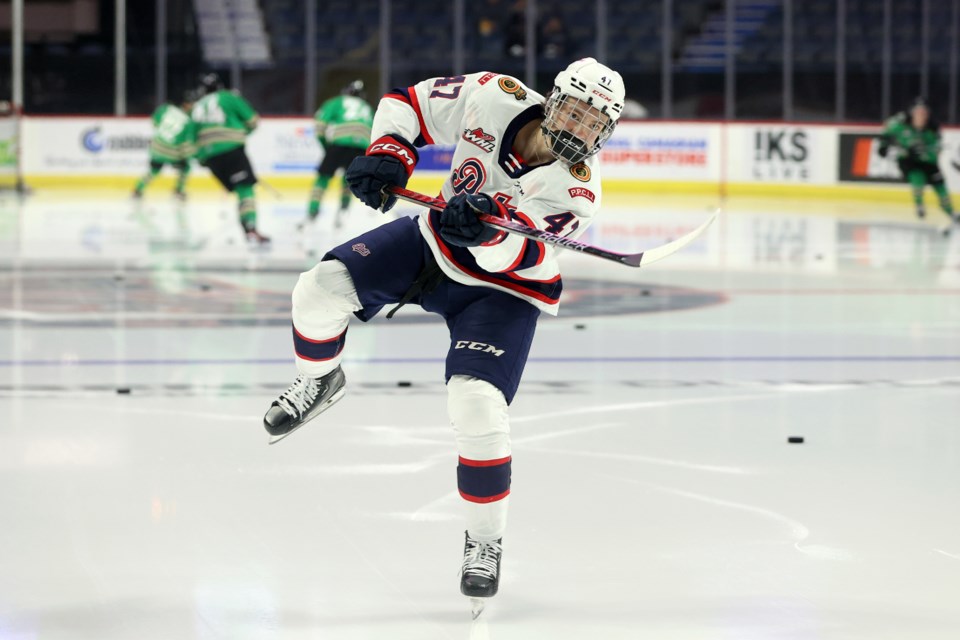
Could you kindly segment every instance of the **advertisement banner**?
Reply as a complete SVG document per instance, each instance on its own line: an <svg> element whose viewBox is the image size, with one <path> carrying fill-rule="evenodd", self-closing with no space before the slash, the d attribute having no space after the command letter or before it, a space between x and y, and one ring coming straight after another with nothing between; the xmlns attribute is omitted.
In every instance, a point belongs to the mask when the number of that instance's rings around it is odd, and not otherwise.
<svg viewBox="0 0 960 640"><path fill-rule="evenodd" d="M148 163L148 149L152 134L150 122L148 118L114 118L106 117L101 119L93 118L26 118L23 122L23 134L27 144L23 145L22 158L24 174L31 175L137 175L145 171Z"/></svg>
<svg viewBox="0 0 960 640"><path fill-rule="evenodd" d="M315 124L312 118L266 118L261 120L259 126L247 138L246 149L255 173L269 175L309 174L315 171L322 156L321 148L315 137Z"/></svg>
<svg viewBox="0 0 960 640"><path fill-rule="evenodd" d="M806 183L813 182L816 147L813 136L807 128L791 126L774 126L754 126L748 131L749 141L744 147L749 155L747 162L749 169L749 180L755 182Z"/></svg>
<svg viewBox="0 0 960 640"><path fill-rule="evenodd" d="M943 147L941 152L939 165L947 184L948 190L953 193L960 193L960 130L953 128L948 129L944 129L942 133L942 143Z"/></svg>
<svg viewBox="0 0 960 640"><path fill-rule="evenodd" d="M897 183L903 181L895 159L896 155L895 149L891 149L886 158L881 157L879 153L880 142L878 138L880 131L873 132L839 132L839 161L837 178L839 182L864 182Z"/></svg>
<svg viewBox="0 0 960 640"><path fill-rule="evenodd" d="M417 171L437 171L446 173L450 171L452 161L453 157L454 147L445 145L434 145L419 148L419 161L417 165Z"/></svg>
<svg viewBox="0 0 960 640"><path fill-rule="evenodd" d="M149 144L154 132L149 118L106 118L28 118L24 120L24 137L30 142L23 148L23 171L29 175L95 175L138 176L147 169L149 154ZM309 118L262 119L260 126L246 139L247 154L256 173L277 175L292 174L308 175L315 170L321 156L320 148L314 136L313 120ZM196 167L202 173L207 169Z"/></svg>
<svg viewBox="0 0 960 640"><path fill-rule="evenodd" d="M710 181L719 179L719 151L717 127L704 124L665 124L652 123L625 123L617 127L613 135L600 152L600 156L605 178L634 178L640 180Z"/></svg>
<svg viewBox="0 0 960 640"><path fill-rule="evenodd" d="M17 166L17 120L13 117L0 117L0 178L9 179L15 178Z"/></svg>

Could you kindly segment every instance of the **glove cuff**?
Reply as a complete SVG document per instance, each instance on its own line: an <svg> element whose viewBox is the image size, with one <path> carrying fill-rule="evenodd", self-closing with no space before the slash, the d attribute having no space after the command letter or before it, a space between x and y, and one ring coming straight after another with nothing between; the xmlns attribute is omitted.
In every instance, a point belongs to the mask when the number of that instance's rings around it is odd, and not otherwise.
<svg viewBox="0 0 960 640"><path fill-rule="evenodd" d="M409 179L419 159L418 153L414 147L401 136L397 136L385 135L372 142L366 151L366 155L389 155L398 159L405 170Z"/></svg>

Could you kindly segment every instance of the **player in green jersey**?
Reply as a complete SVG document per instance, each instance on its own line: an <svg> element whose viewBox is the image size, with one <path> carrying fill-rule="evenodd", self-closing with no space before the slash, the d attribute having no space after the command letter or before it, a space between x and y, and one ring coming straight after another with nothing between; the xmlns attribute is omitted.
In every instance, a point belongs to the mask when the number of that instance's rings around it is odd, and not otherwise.
<svg viewBox="0 0 960 640"><path fill-rule="evenodd" d="M149 146L150 170L137 182L133 194L134 198L141 198L146 187L160 172L165 164L169 164L179 171L174 193L177 198L184 199L186 195L184 189L190 166L189 161L194 152L192 126L189 114L196 97L196 92L191 90L184 93L180 106L168 102L158 106L151 117L154 129L154 136Z"/></svg>
<svg viewBox="0 0 960 640"><path fill-rule="evenodd" d="M886 121L881 138L879 153L885 158L891 147L897 147L897 163L905 179L910 183L917 215L920 219L925 216L923 197L924 188L928 184L932 186L938 197L941 207L945 214L951 218L952 223L957 222L950 197L938 164L938 158L941 147L941 137L939 124L931 118L929 106L923 98L916 98L907 110L898 113ZM950 225L944 228L945 233L949 232Z"/></svg>
<svg viewBox="0 0 960 640"><path fill-rule="evenodd" d="M237 193L240 222L250 243L261 244L269 243L270 239L258 232L256 227L257 215L254 188L257 180L245 151L246 136L256 128L260 116L238 92L226 90L217 73L209 73L201 76L200 97L190 112L196 134L196 157L199 163L209 169L226 190Z"/></svg>
<svg viewBox="0 0 960 640"><path fill-rule="evenodd" d="M356 80L345 86L340 95L325 101L315 115L315 128L317 140L324 151L324 156L317 169L317 176L311 192L308 214L309 220L315 220L319 213L321 200L331 179L338 170L346 168L355 157L362 156L369 145L374 110L364 99L364 85L362 80ZM335 219L335 226L340 227L342 214L348 209L352 195L343 182L339 209Z"/></svg>

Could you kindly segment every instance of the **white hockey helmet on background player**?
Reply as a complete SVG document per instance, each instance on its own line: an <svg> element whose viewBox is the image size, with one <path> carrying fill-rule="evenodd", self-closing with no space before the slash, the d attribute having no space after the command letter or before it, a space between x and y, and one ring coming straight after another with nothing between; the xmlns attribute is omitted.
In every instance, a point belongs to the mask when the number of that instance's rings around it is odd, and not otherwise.
<svg viewBox="0 0 960 640"><path fill-rule="evenodd" d="M541 129L547 137L553 156L572 165L598 152L611 135L624 108L625 89L622 77L616 72L592 58L584 58L574 62L556 76L553 89L544 104L545 116Z"/></svg>

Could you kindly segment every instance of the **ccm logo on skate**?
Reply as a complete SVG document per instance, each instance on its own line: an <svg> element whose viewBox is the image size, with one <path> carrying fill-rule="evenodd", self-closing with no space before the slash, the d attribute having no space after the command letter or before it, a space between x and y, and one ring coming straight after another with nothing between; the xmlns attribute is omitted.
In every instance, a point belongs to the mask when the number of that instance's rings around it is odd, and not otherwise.
<svg viewBox="0 0 960 640"><path fill-rule="evenodd" d="M485 353L491 353L498 357L502 355L506 350L496 348L495 346L482 343L464 340L458 340L455 346L455 349L467 349L481 351Z"/></svg>
<svg viewBox="0 0 960 640"><path fill-rule="evenodd" d="M404 163L410 167L415 166L415 160L408 149L396 144L395 143L379 143L374 145L368 150L367 155L378 153L386 153L400 158Z"/></svg>

